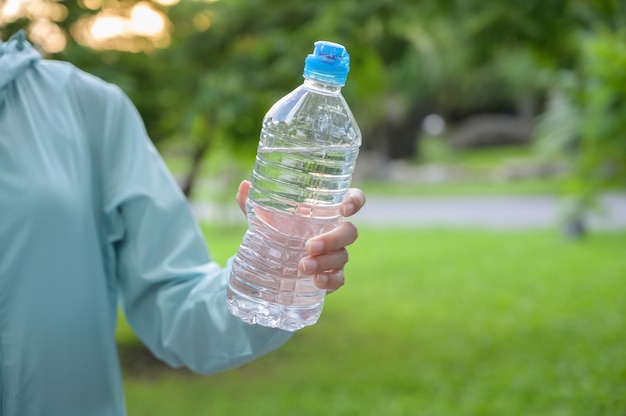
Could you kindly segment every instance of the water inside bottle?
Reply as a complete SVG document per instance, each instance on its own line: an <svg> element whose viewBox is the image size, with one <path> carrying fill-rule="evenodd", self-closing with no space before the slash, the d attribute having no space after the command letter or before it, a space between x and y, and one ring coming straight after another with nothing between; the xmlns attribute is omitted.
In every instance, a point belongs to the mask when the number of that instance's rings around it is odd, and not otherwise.
<svg viewBox="0 0 626 416"><path fill-rule="evenodd" d="M298 262L306 256L305 245L310 238L331 230L342 222L339 208L350 185L361 139L360 132L348 107L337 86L330 88L318 82L305 80L305 84L281 99L272 107L264 119L247 204L247 211L249 227L233 263L227 298L228 306L231 312L246 322L290 330L296 330L315 323L320 316L326 291L315 287L313 275L303 275L298 272Z"/></svg>
<svg viewBox="0 0 626 416"><path fill-rule="evenodd" d="M229 290L229 307L246 322L295 330L316 322L321 312L326 291L315 286L313 275L302 275L298 270L298 262L306 255L305 244L310 238L331 230L341 223L339 207L350 184L351 175L358 151L347 147L333 147L325 149L259 149L247 205L249 226L233 266L233 275Z"/></svg>

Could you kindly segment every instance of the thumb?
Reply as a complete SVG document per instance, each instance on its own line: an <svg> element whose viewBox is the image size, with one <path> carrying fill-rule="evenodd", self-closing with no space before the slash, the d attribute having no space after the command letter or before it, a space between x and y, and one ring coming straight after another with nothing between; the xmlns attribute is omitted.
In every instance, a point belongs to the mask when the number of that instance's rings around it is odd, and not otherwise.
<svg viewBox="0 0 626 416"><path fill-rule="evenodd" d="M249 181L245 180L244 179L239 186L238 191L235 198L242 212L245 214L246 210L245 207L246 201L249 191L251 185Z"/></svg>

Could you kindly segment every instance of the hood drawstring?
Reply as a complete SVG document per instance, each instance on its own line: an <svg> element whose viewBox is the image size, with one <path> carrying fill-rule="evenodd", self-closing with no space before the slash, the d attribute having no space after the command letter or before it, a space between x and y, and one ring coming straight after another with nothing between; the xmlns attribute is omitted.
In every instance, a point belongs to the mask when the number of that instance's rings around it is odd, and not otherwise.
<svg viewBox="0 0 626 416"><path fill-rule="evenodd" d="M22 74L25 70L41 57L38 52L34 49L26 39L26 34L24 30L21 30L16 33L6 42L0 41L0 91Z"/></svg>
<svg viewBox="0 0 626 416"><path fill-rule="evenodd" d="M15 42L16 46L15 47L17 51L23 51L25 47L26 39L25 30L21 29L12 36L11 36L9 40L3 44L0 40L0 57L4 55L6 50L8 49L11 42Z"/></svg>
<svg viewBox="0 0 626 416"><path fill-rule="evenodd" d="M24 30L21 30L17 32L15 36L17 44L17 50L22 51L24 50L25 42L25 34Z"/></svg>

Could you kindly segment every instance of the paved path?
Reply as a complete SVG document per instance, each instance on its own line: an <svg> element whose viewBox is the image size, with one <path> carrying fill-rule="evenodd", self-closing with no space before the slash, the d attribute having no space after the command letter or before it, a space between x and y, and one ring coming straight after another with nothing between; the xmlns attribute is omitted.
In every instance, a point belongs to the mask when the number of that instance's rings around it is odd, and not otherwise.
<svg viewBox="0 0 626 416"><path fill-rule="evenodd" d="M440 227L468 227L498 229L544 228L558 225L563 204L556 198L547 196L505 196L489 197L475 196L394 198L369 196L366 206L351 220L357 225L380 226ZM593 229L626 229L626 195L622 194L605 195L602 199L603 211L589 216L589 226ZM231 222L243 221L243 216L236 208L227 211L208 205L194 205L194 210L200 220L207 220L211 218L221 218Z"/></svg>
<svg viewBox="0 0 626 416"><path fill-rule="evenodd" d="M474 197L442 197L404 198L370 198L362 211L355 220L356 223L390 226L398 226L407 225L423 227L438 226L465 227L476 227L500 229L539 228L553 226L559 223L563 206L558 199L546 196ZM626 229L626 195L608 195L602 198L603 211L589 216L589 224L592 228L607 229Z"/></svg>

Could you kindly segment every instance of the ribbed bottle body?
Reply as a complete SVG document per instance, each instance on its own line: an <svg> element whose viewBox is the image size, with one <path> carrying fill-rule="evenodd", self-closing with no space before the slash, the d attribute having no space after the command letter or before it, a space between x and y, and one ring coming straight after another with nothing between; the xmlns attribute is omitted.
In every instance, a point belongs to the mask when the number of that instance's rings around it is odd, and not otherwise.
<svg viewBox="0 0 626 416"><path fill-rule="evenodd" d="M305 245L310 238L331 230L342 222L339 207L350 185L361 139L358 127L342 95L308 87L304 84L273 106L264 119L247 205L248 229L233 263L228 292L228 304L231 312L247 322L290 330L295 330L316 323L321 313L326 292L314 285L314 275L304 275L298 271L298 262L306 256Z"/></svg>

